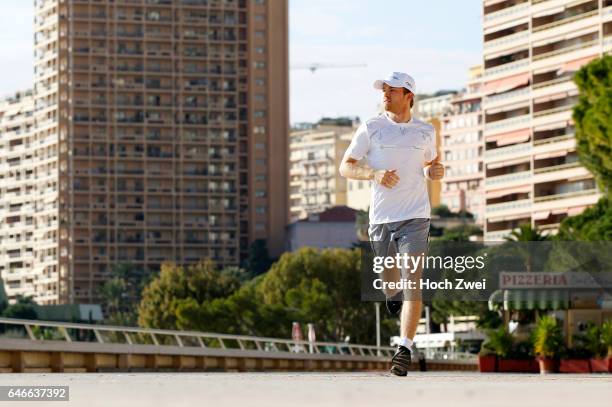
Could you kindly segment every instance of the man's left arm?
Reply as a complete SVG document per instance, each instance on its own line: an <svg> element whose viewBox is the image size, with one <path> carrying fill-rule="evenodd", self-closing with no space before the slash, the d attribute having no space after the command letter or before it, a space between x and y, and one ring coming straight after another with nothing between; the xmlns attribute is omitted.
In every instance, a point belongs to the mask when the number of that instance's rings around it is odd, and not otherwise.
<svg viewBox="0 0 612 407"><path fill-rule="evenodd" d="M439 162L440 160L439 156L433 160L425 163L424 170L425 177L431 180L438 180L442 179L445 173L445 169L443 165Z"/></svg>
<svg viewBox="0 0 612 407"><path fill-rule="evenodd" d="M432 180L438 180L442 179L445 173L445 168L440 162L440 152L438 146L436 142L436 136L435 129L432 128L431 142L429 148L426 160L430 161L425 161L423 170L426 178Z"/></svg>

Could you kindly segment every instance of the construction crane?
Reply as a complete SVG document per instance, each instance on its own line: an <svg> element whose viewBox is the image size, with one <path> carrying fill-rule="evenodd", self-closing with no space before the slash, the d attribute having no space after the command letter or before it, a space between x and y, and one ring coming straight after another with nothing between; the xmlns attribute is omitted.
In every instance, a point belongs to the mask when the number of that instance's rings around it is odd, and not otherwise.
<svg viewBox="0 0 612 407"><path fill-rule="evenodd" d="M342 65L332 64L324 64L314 63L307 65L300 65L292 66L291 69L307 69L311 71L311 73L315 73L318 69L339 68L362 68L368 66L365 64Z"/></svg>

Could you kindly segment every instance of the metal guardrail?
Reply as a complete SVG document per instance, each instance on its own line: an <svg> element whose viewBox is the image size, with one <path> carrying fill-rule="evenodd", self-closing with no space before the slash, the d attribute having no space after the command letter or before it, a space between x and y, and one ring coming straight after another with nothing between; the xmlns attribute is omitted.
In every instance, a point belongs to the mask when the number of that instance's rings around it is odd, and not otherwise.
<svg viewBox="0 0 612 407"><path fill-rule="evenodd" d="M25 331L21 338L41 343L62 341L68 343L111 345L152 345L160 347L168 347L214 349L223 349L239 351L252 351L282 353L322 354L364 357L390 357L395 349L391 347L381 347L348 343L296 341L287 339L186 331L154 329L74 323L4 318L0 318L0 325L4 324L14 326ZM0 334L0 342L3 338L12 339L17 339L15 334Z"/></svg>

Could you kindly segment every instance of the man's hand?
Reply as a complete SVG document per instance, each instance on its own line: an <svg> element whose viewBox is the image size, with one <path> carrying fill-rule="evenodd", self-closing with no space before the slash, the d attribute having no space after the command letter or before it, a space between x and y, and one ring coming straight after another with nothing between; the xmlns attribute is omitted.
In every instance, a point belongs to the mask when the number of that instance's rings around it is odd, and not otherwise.
<svg viewBox="0 0 612 407"><path fill-rule="evenodd" d="M435 161L429 166L428 167L428 178L432 180L439 180L443 178L445 172L445 168L444 167L440 162L436 161Z"/></svg>
<svg viewBox="0 0 612 407"><path fill-rule="evenodd" d="M374 181L383 186L390 188L394 187L399 181L399 177L396 173L396 170L375 170L373 177Z"/></svg>

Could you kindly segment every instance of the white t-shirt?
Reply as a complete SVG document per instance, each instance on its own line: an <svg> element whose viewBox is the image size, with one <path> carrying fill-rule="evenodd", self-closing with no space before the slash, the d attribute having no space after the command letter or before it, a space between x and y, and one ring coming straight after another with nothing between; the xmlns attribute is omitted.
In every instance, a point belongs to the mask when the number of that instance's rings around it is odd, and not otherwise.
<svg viewBox="0 0 612 407"><path fill-rule="evenodd" d="M379 184L371 180L371 202L369 216L370 224L380 224L418 218L430 218L430 207L425 175L423 169L426 162L433 160L437 156L435 130L431 124L412 118L408 123L396 123L384 113L363 123L357 130L345 154L344 159L349 157L359 160L366 157L369 166L377 170L395 170L400 180L393 188L388 188Z"/></svg>

